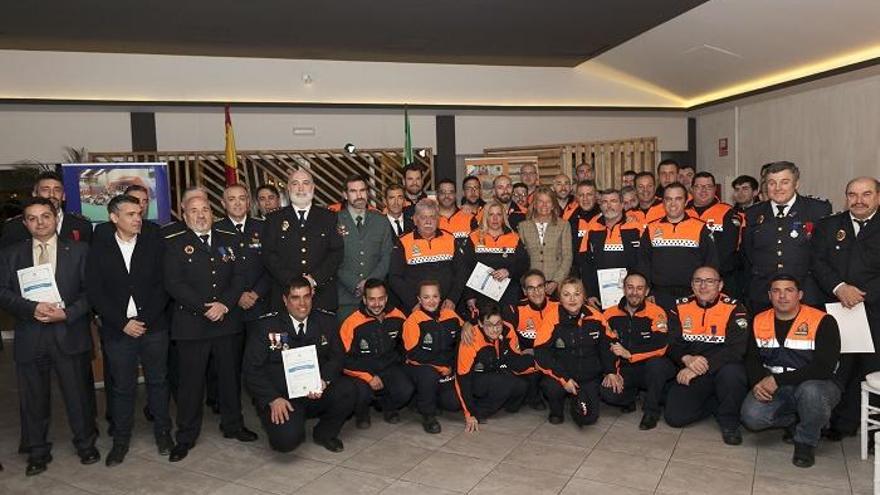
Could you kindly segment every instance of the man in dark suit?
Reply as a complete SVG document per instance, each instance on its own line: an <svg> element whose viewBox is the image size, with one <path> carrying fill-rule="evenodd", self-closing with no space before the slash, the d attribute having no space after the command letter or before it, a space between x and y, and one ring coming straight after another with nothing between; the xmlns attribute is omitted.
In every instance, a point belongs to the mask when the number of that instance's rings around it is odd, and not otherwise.
<svg viewBox="0 0 880 495"><path fill-rule="evenodd" d="M245 286L245 267L238 233L214 227L210 204L202 197L192 197L184 206L184 216L188 230L168 239L164 259L164 276L166 289L174 301L171 331L171 338L176 341L179 364L179 387L177 397L177 444L170 453L169 460L175 462L182 460L195 444L201 428L205 380L209 359L215 360L218 377L218 395L223 436L245 442L254 441L258 436L245 427L241 411L240 393L241 347L241 311L237 304Z"/></svg>
<svg viewBox="0 0 880 495"><path fill-rule="evenodd" d="M414 224L411 216L404 215L404 210L406 202L403 185L393 184L387 187L384 192L385 210L386 217L396 237L400 237L413 230Z"/></svg>
<svg viewBox="0 0 880 495"><path fill-rule="evenodd" d="M289 281L298 276L303 276L311 283L314 290L313 304L315 308L333 312L337 307L336 273L344 253L343 241L336 228L337 222L336 214L313 204L315 186L311 172L301 167L288 174L288 189L291 205L270 214L266 225L263 246L263 261L274 282L272 301L272 309L281 308L281 296Z"/></svg>
<svg viewBox="0 0 880 495"><path fill-rule="evenodd" d="M344 352L339 335L339 324L334 316L312 308L312 286L304 277L294 277L282 297L286 309L279 313L270 314L251 324L243 366L245 385L256 401L257 410L266 432L272 449L282 452L291 452L305 439L305 418L319 417L312 434L314 442L333 452L341 452L344 447L338 436L347 417L351 415L355 406L356 389L351 378L342 375ZM310 345L316 346L321 378L321 389L309 392L307 396L293 399L289 398L282 355L282 351Z"/></svg>
<svg viewBox="0 0 880 495"><path fill-rule="evenodd" d="M148 409L153 420L154 436L160 455L168 455L173 447L170 431L172 426L169 414L169 392L167 378L168 330L166 307L168 297L163 284L162 271L155 268L162 265L162 244L158 235L141 234L142 218L139 200L133 196L121 195L110 200L108 207L111 223L117 230L111 237L104 235L96 236L89 253L86 272L88 296L101 320L101 332L106 368L113 378L110 399L113 421L113 447L105 459L108 467L122 463L129 449L137 391L138 363L142 366L147 390Z"/></svg>
<svg viewBox="0 0 880 495"><path fill-rule="evenodd" d="M746 212L746 224L741 245L750 277L747 295L752 314L756 314L769 307L768 282L776 273L786 273L797 278L803 287L805 304L816 306L824 301L810 268L810 253L815 226L818 221L831 213L831 204L827 201L806 197L797 193L799 170L792 162L781 161L765 165L768 200L750 207Z"/></svg>
<svg viewBox="0 0 880 495"><path fill-rule="evenodd" d="M141 208L141 216L142 220L139 235L146 236L159 236L161 227L158 224L147 219L149 212L150 196L149 192L144 186L137 184L132 184L125 189L123 194L135 198L138 202ZM109 221L96 225L92 236L97 239L103 236L111 239L117 230L113 222Z"/></svg>
<svg viewBox="0 0 880 495"><path fill-rule="evenodd" d="M880 183L872 177L862 177L850 181L846 188L847 211L825 218L818 223L813 242L812 269L820 288L828 300L838 302L848 308L864 303L876 351L880 346L880 223L875 215L880 205ZM880 354L872 353L843 355L838 376L843 379L844 394L831 419L831 429L826 432L826 437L835 440L856 433L860 420L860 385L866 374L880 370Z"/></svg>
<svg viewBox="0 0 880 495"><path fill-rule="evenodd" d="M55 172L43 172L38 177L32 193L33 197L39 197L48 199L53 203L58 214L58 218L56 222L56 231L61 239L89 243L92 236L92 224L88 219L78 214L63 211L63 203L65 199L64 187L61 176ZM31 237L24 221L24 214L9 218L4 226L2 238L0 238L0 248L13 244Z"/></svg>
<svg viewBox="0 0 880 495"><path fill-rule="evenodd" d="M46 198L36 197L25 202L23 218L31 238L17 242L0 252L0 306L15 317L16 336L13 349L22 416L22 445L28 453L27 476L43 473L51 459L51 444L47 440L50 417L51 371L56 372L73 434L73 442L82 464L93 464L101 458L95 444L97 434L93 396L94 392L90 387L91 337L89 331L89 307L85 286L85 270L88 247L83 243L75 243L59 237L56 230L57 214L54 202ZM18 276L19 270L47 264L51 266L61 301L53 302L35 302L22 297Z"/></svg>

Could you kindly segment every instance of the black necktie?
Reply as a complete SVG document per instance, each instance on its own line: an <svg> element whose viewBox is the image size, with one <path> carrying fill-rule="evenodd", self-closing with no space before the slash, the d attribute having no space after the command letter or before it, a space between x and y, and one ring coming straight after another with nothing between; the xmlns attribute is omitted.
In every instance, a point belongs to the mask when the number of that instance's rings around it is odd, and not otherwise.
<svg viewBox="0 0 880 495"><path fill-rule="evenodd" d="M403 232L402 230L402 226L400 222L400 219L395 219L394 222L397 236L399 237L401 236Z"/></svg>
<svg viewBox="0 0 880 495"><path fill-rule="evenodd" d="M856 236L860 236L864 230L868 221L869 220L864 220L854 219L854 221L859 227L859 231Z"/></svg>
<svg viewBox="0 0 880 495"><path fill-rule="evenodd" d="M786 207L786 205L776 205L777 211L776 218L784 218L785 216L784 211Z"/></svg>
<svg viewBox="0 0 880 495"><path fill-rule="evenodd" d="M357 216L355 220L356 222L356 226L358 229L360 231L363 225L363 217L361 216Z"/></svg>
<svg viewBox="0 0 880 495"><path fill-rule="evenodd" d="M202 234L204 235L199 235L199 237L201 240L206 246L210 246L209 241L210 235L208 234Z"/></svg>
<svg viewBox="0 0 880 495"><path fill-rule="evenodd" d="M299 336L303 336L304 334L304 323L300 322L299 324L298 322L297 335Z"/></svg>
<svg viewBox="0 0 880 495"><path fill-rule="evenodd" d="M236 224L235 227L238 232L242 234L244 233L243 230L244 225L242 224Z"/></svg>
<svg viewBox="0 0 880 495"><path fill-rule="evenodd" d="M301 225L305 223L305 211L303 210L297 210L297 214L299 218L299 221Z"/></svg>

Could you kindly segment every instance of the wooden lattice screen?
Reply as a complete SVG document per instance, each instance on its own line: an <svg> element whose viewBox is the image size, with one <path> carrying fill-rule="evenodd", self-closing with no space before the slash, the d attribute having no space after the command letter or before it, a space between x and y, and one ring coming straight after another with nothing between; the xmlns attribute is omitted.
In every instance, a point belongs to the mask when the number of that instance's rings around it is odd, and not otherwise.
<svg viewBox="0 0 880 495"><path fill-rule="evenodd" d="M342 200L345 178L352 174L359 174L367 179L371 205L381 206L382 192L388 184L402 183L403 149L382 149L360 150L350 153L340 149L323 150L269 151L238 151L238 181L253 193L258 186L265 184L275 185L284 191L288 171L301 166L309 168L316 182L315 198L318 204L326 205ZM172 215L178 219L181 196L187 187L198 186L205 188L216 214L222 214L221 198L225 185L225 153L221 151L161 151L157 152L89 152L89 162L164 162L169 164ZM425 157L415 155L415 161L425 166L428 171L425 181L426 188L433 189L433 151L426 148Z"/></svg>
<svg viewBox="0 0 880 495"><path fill-rule="evenodd" d="M596 172L596 179L600 188L609 187L619 187L621 173L626 170L643 171L652 171L660 157L656 137L645 137L609 141L543 145L485 149L484 154L491 156L509 156L526 155L537 156L540 175L543 183L549 183L553 176L561 172L573 177L575 167L582 162L592 163Z"/></svg>

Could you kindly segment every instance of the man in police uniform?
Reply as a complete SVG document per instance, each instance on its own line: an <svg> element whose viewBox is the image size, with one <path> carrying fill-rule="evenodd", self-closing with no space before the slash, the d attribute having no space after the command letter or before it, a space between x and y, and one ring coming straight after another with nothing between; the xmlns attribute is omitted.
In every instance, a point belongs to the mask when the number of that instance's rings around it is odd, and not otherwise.
<svg viewBox="0 0 880 495"><path fill-rule="evenodd" d="M795 164L785 161L767 163L765 179L769 200L750 207L746 213L746 226L743 234L742 247L751 277L747 294L752 312L756 313L769 307L767 287L769 279L776 273L787 273L797 278L803 286L805 304L816 305L823 303L823 298L815 281L810 266L811 241L817 221L831 213L831 204L827 201L806 197L798 194L799 169Z"/></svg>
<svg viewBox="0 0 880 495"><path fill-rule="evenodd" d="M202 197L193 197L184 206L184 218L189 229L167 240L164 268L166 289L174 300L171 335L176 342L180 369L179 393L177 397L177 442L168 459L173 463L185 458L199 436L202 419L202 403L205 392L205 380L209 359L215 360L218 377L218 395L221 418L221 429L225 437L245 442L256 440L257 435L244 426L240 400L241 333L243 329L238 301L245 289L245 254L240 246L239 234L212 226L213 219L210 204Z"/></svg>
<svg viewBox="0 0 880 495"><path fill-rule="evenodd" d="M283 312L269 314L252 323L243 364L244 384L256 401L257 411L267 435L271 448L280 452L291 452L305 439L305 418L320 417L313 431L313 441L333 452L340 452L345 448L338 436L347 417L351 415L355 405L356 391L353 379L342 376L344 353L339 337L337 321L332 315L312 308L312 286L304 277L294 277L282 297L285 308ZM289 398L282 351L311 345L316 349L321 380L320 389L311 391L304 397Z"/></svg>
<svg viewBox="0 0 880 495"><path fill-rule="evenodd" d="M177 220L173 220L160 226L160 236L165 239L169 239L187 230L188 228L185 221ZM205 189L199 186L193 186L185 190L182 196L180 203L181 209L185 208L185 206L191 198L199 197L207 201L209 200Z"/></svg>
<svg viewBox="0 0 880 495"><path fill-rule="evenodd" d="M339 308L337 315L339 322L343 321L358 308L362 297L365 281L371 278L383 279L387 276L393 244L393 235L382 215L367 208L369 191L365 179L357 174L346 178L345 201L341 210L337 215L338 219L337 229L344 242L344 255L337 271Z"/></svg>
<svg viewBox="0 0 880 495"><path fill-rule="evenodd" d="M846 307L852 307L860 303L864 303L875 346L880 348L880 256L880 223L875 215L880 205L880 184L873 177L861 177L851 180L846 187L847 210L819 221L813 243L812 269L820 288L829 300L838 301ZM860 385L866 374L880 370L880 354L876 353L847 354L842 357L841 369L846 370L844 395L831 420L831 429L825 433L827 438L837 440L846 435L853 435L857 431L860 420Z"/></svg>
<svg viewBox="0 0 880 495"><path fill-rule="evenodd" d="M92 236L92 226L89 219L76 213L64 212L63 205L65 198L64 188L61 176L54 172L43 172L37 177L31 196L49 199L54 205L58 215L56 231L60 238L72 241L89 243ZM22 240L29 239L30 235L25 225L23 214L8 219L4 226L0 240L0 248L10 245Z"/></svg>
<svg viewBox="0 0 880 495"><path fill-rule="evenodd" d="M344 242L337 229L337 215L313 203L315 186L312 175L307 169L300 167L289 174L288 189L291 205L271 214L267 222L263 244L263 257L265 265L274 281L272 300L273 309L280 308L282 292L289 281L298 276L305 276L315 290L313 304L315 308L333 312L337 309L336 273L344 254Z"/></svg>

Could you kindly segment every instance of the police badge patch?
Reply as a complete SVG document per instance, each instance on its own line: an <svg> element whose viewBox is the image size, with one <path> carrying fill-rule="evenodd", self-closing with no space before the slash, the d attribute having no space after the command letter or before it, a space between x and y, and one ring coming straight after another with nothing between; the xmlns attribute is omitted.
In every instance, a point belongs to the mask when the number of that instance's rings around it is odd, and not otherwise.
<svg viewBox="0 0 880 495"><path fill-rule="evenodd" d="M359 349L363 352L369 352L370 348L368 341L364 339L360 339L359 345Z"/></svg>
<svg viewBox="0 0 880 495"><path fill-rule="evenodd" d="M691 317L689 316L688 315L682 323L682 327L684 331L690 331L693 327L693 321Z"/></svg>
<svg viewBox="0 0 880 495"><path fill-rule="evenodd" d="M846 232L842 229L841 229L837 231L836 236L836 240L839 242L844 240L846 236Z"/></svg>
<svg viewBox="0 0 880 495"><path fill-rule="evenodd" d="M432 334L426 334L423 339L422 343L425 345L429 345L433 344L433 339L431 335Z"/></svg>
<svg viewBox="0 0 880 495"><path fill-rule="evenodd" d="M478 363L475 364L474 369L475 372L483 372L485 368L483 364L478 362Z"/></svg>
<svg viewBox="0 0 880 495"><path fill-rule="evenodd" d="M807 336L809 332L809 329L807 323L801 323L796 330L794 334L796 336Z"/></svg>
<svg viewBox="0 0 880 495"><path fill-rule="evenodd" d="M188 255L190 255L194 253L194 247L191 245L186 245L184 248L184 253Z"/></svg>
<svg viewBox="0 0 880 495"><path fill-rule="evenodd" d="M748 321L744 318L737 318L736 321L737 326L741 328L742 329L746 329L748 325Z"/></svg>
<svg viewBox="0 0 880 495"><path fill-rule="evenodd" d="M564 340L560 337L561 338L557 338L555 342L555 347L561 349L567 348L566 347Z"/></svg>

